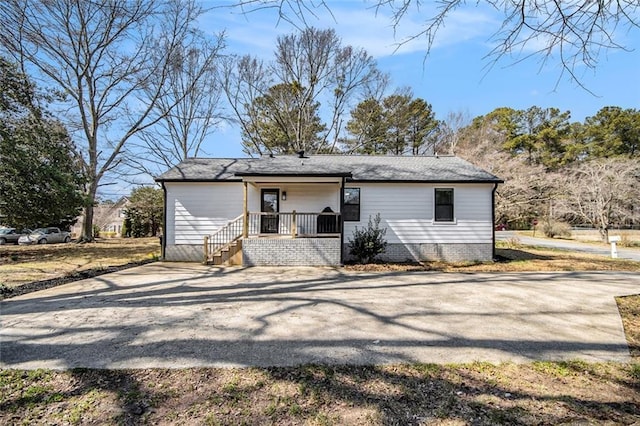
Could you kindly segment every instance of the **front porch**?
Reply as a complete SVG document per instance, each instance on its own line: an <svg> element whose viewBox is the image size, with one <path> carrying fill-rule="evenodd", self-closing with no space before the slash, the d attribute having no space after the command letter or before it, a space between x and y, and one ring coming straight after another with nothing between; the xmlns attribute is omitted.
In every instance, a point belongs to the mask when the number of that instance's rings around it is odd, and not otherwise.
<svg viewBox="0 0 640 426"><path fill-rule="evenodd" d="M204 263L221 264L269 265L295 264L313 264L319 265L340 263L340 250L342 242L342 219L340 214L331 211L317 212L249 212L236 218L213 234L204 238ZM310 257L318 259L309 263Z"/></svg>
<svg viewBox="0 0 640 426"><path fill-rule="evenodd" d="M344 188L344 176L286 176L255 174L242 175L243 198L242 214L229 222L204 239L204 262L216 264L271 265L339 265L341 261L343 221L341 213Z"/></svg>

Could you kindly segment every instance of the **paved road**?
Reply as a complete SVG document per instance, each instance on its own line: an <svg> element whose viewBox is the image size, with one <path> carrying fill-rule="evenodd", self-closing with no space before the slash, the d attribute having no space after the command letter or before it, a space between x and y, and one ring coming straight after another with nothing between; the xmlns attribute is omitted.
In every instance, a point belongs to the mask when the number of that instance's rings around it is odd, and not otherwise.
<svg viewBox="0 0 640 426"><path fill-rule="evenodd" d="M496 240L508 240L512 238L517 238L522 244L536 246L555 248L573 251L585 252L610 257L611 253L610 249L610 245L598 245L573 241L559 240L554 240L542 238L534 238L518 234L513 231L496 231ZM621 248L617 248L619 258L632 260L636 261L640 261L640 249Z"/></svg>
<svg viewBox="0 0 640 426"><path fill-rule="evenodd" d="M452 274L425 272L411 273L356 273L328 268L219 268L193 264L154 263L6 300L0 303L0 368L49 368L64 369L73 367L122 368L221 366L279 366L305 363L358 364L413 362L451 363L481 360L489 362L572 359L629 361L629 354L614 296L639 293L640 275L629 273L508 273Z"/></svg>

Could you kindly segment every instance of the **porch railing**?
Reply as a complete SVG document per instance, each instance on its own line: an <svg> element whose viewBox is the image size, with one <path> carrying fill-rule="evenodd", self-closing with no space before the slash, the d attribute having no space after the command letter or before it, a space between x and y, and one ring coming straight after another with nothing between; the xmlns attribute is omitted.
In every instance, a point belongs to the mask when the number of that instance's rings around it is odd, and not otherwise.
<svg viewBox="0 0 640 426"><path fill-rule="evenodd" d="M224 226L211 235L206 237L205 238L205 261L210 259L214 255L228 245L242 237L243 229L243 224L244 218L242 214L236 218L230 221Z"/></svg>
<svg viewBox="0 0 640 426"><path fill-rule="evenodd" d="M329 237L338 235L342 232L340 213L331 212L311 213L292 211L294 212L279 212L275 213L255 212L249 212L248 229L248 234L252 236L261 235L267 236L272 234L279 235L289 235L294 238L299 237Z"/></svg>

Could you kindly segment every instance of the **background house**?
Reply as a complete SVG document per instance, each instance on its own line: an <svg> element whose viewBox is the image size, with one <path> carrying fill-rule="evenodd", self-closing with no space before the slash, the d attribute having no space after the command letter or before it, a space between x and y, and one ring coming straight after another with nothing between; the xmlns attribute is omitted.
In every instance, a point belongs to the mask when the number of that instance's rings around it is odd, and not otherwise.
<svg viewBox="0 0 640 426"><path fill-rule="evenodd" d="M122 197L115 202L101 203L94 207L94 226L98 226L102 237L120 237L125 217L125 211L130 202L127 197ZM83 216L81 216L71 230L72 237L76 238L81 234L83 222Z"/></svg>

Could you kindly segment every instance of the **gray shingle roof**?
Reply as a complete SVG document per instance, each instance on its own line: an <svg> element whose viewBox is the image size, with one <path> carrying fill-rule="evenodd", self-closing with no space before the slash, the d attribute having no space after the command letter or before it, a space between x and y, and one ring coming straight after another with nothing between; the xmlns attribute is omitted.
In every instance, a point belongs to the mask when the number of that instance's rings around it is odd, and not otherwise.
<svg viewBox="0 0 640 426"><path fill-rule="evenodd" d="M188 159L156 178L158 182L169 181L220 181L241 180L243 176L343 176L352 181L474 182L502 182L499 178L459 158L450 156L364 156L330 155L311 155L305 158L286 156L234 159L213 158L209 159L200 158Z"/></svg>

